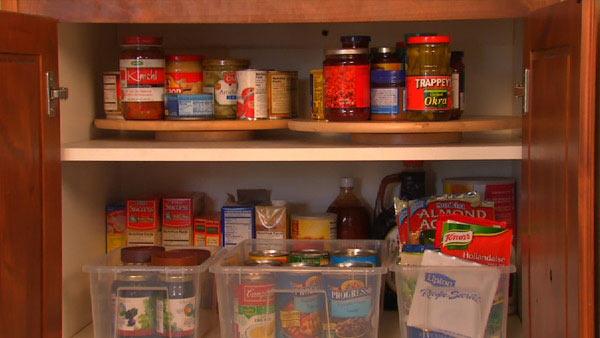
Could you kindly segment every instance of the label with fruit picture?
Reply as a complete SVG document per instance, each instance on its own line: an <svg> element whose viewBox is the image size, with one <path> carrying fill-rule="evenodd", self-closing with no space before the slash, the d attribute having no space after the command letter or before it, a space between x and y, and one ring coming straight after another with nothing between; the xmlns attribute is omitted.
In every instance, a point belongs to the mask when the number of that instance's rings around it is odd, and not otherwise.
<svg viewBox="0 0 600 338"><path fill-rule="evenodd" d="M151 335L154 329L154 315L155 309L153 305L154 298L148 296L144 297L118 297L117 320L117 331L120 336L143 337Z"/></svg>
<svg viewBox="0 0 600 338"><path fill-rule="evenodd" d="M162 335L166 335L171 337L193 336L196 326L196 322L195 313L196 309L195 305L196 301L196 297L188 297L190 298L157 300L157 332Z"/></svg>

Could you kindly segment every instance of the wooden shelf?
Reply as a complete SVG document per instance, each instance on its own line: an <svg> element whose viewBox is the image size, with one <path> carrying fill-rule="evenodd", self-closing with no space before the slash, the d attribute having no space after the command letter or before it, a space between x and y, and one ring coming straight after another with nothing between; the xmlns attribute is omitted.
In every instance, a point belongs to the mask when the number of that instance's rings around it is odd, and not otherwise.
<svg viewBox="0 0 600 338"><path fill-rule="evenodd" d="M133 0L79 0L40 0L38 1L19 1L18 10L23 13L51 16L64 22L127 23L265 23L356 22L446 20L511 18L524 17L533 10L559 0L415 0L310 0L272 0L250 1L179 0L161 1Z"/></svg>
<svg viewBox="0 0 600 338"><path fill-rule="evenodd" d="M288 139L261 140L238 142L166 142L151 140L94 140L70 143L63 145L62 154L62 161L171 161L216 162L238 161L245 162L310 161L389 161L412 160L520 160L522 156L522 146L520 140L503 138L499 140L479 139L467 139L460 143L443 145L393 146L368 146L352 144L346 140L338 140L321 138L316 140Z"/></svg>
<svg viewBox="0 0 600 338"><path fill-rule="evenodd" d="M261 130L267 130L286 129L288 126L288 120L258 120L254 121L242 120L211 120L205 121L201 120L183 121L170 121L166 120L152 121L118 120L104 119L94 119L94 125L100 129L126 131L148 131L163 132L186 131L238 131Z"/></svg>

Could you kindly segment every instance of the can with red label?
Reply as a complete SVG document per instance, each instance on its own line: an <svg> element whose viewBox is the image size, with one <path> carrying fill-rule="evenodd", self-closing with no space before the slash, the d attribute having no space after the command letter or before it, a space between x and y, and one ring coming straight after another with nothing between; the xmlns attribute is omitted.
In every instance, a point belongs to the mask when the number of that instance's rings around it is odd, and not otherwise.
<svg viewBox="0 0 600 338"><path fill-rule="evenodd" d="M324 100L325 116L327 120L334 121L361 121L368 120L370 116L370 69L368 49L332 49L325 52L326 58L323 64L324 90Z"/></svg>
<svg viewBox="0 0 600 338"><path fill-rule="evenodd" d="M240 283L236 291L234 302L234 315L235 331L234 333L236 338L250 338L254 337L269 338L275 338L275 324L276 320L275 307L275 280L272 273L247 273L242 275Z"/></svg>
<svg viewBox="0 0 600 338"><path fill-rule="evenodd" d="M408 38L408 62L406 82L407 100L407 119L413 121L436 121L449 120L452 106L452 79L450 65L450 37L443 35L430 35L428 36L416 36Z"/></svg>
<svg viewBox="0 0 600 338"><path fill-rule="evenodd" d="M238 119L247 120L266 119L269 117L268 112L267 87L267 71L263 71L254 69L249 69L236 72L237 82L238 80L237 95L237 115Z"/></svg>

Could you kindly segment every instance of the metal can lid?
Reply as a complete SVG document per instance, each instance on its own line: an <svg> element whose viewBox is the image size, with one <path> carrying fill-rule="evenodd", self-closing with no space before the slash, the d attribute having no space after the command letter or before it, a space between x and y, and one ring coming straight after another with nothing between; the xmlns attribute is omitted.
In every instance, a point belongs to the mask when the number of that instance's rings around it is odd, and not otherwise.
<svg viewBox="0 0 600 338"><path fill-rule="evenodd" d="M371 49L371 53L379 53L384 54L391 53L395 53L396 49L391 47L374 47L372 48Z"/></svg>
<svg viewBox="0 0 600 338"><path fill-rule="evenodd" d="M123 41L122 45L138 45L157 46L161 46L163 41L162 37L150 36L139 35L137 36L128 36L123 39Z"/></svg>
<svg viewBox="0 0 600 338"><path fill-rule="evenodd" d="M249 255L252 256L258 256L275 257L286 256L289 254L288 253L282 250L272 249L267 249L263 250L257 250L251 251Z"/></svg>
<svg viewBox="0 0 600 338"><path fill-rule="evenodd" d="M268 259L257 259L255 260L246 260L244 263L245 266L280 266L282 265L281 261L279 261Z"/></svg>
<svg viewBox="0 0 600 338"><path fill-rule="evenodd" d="M360 262L353 261L349 262L342 262L338 263L335 265L336 267L347 268L354 268L352 267L361 268L371 268L375 266L373 263L365 262Z"/></svg>
<svg viewBox="0 0 600 338"><path fill-rule="evenodd" d="M377 251L375 250L370 249L354 248L346 248L348 249L335 250L332 255L338 256L359 257L361 257L377 255Z"/></svg>
<svg viewBox="0 0 600 338"><path fill-rule="evenodd" d="M244 67L248 67L250 63L248 60L242 59L206 59L202 62L203 66L238 66L244 68Z"/></svg>
<svg viewBox="0 0 600 338"><path fill-rule="evenodd" d="M156 253L164 252L164 247L160 246L137 246L133 247L125 247L121 249L121 262L128 264L146 264L151 262L151 256Z"/></svg>
<svg viewBox="0 0 600 338"><path fill-rule="evenodd" d="M326 252L321 250L315 249L304 249L302 250L292 251L291 254L292 255L315 256L326 256L329 254Z"/></svg>
<svg viewBox="0 0 600 338"><path fill-rule="evenodd" d="M325 50L325 54L326 56L333 55L355 55L368 54L369 50L366 48L355 48L353 49L347 48L343 49L329 49Z"/></svg>
<svg viewBox="0 0 600 338"><path fill-rule="evenodd" d="M376 69L371 71L371 82L375 84L401 84L405 82L405 72L402 70L386 70Z"/></svg>
<svg viewBox="0 0 600 338"><path fill-rule="evenodd" d="M131 271L126 271L126 272L118 274L117 279L122 281L137 282L141 282L148 281L150 278L149 274L147 273L136 271L137 272Z"/></svg>
<svg viewBox="0 0 600 338"><path fill-rule="evenodd" d="M415 36L409 37L407 43L410 44L447 44L451 42L450 36L444 35L430 35L428 36Z"/></svg>
<svg viewBox="0 0 600 338"><path fill-rule="evenodd" d="M192 266L197 265L198 260L196 255L192 253L188 252L173 252L177 250L161 252L153 254L151 260L151 264L157 266Z"/></svg>

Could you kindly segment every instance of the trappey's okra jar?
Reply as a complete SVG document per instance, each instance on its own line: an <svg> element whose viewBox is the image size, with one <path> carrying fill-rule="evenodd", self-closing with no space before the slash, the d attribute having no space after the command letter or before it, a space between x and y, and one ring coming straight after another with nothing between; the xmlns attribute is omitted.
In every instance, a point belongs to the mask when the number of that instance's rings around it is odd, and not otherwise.
<svg viewBox="0 0 600 338"><path fill-rule="evenodd" d="M450 58L450 37L445 35L433 35L431 36L413 36L408 39L408 61L406 81L407 99L407 119L414 121L440 121L449 120L451 115L452 101Z"/></svg>

